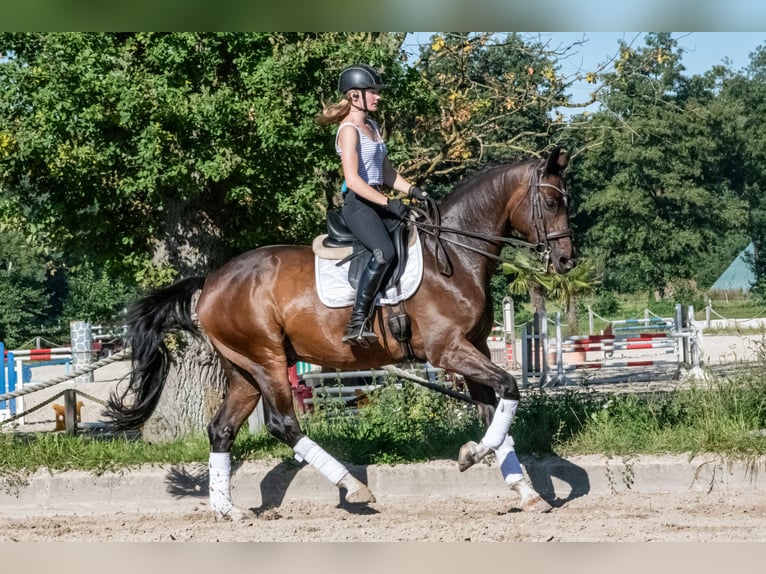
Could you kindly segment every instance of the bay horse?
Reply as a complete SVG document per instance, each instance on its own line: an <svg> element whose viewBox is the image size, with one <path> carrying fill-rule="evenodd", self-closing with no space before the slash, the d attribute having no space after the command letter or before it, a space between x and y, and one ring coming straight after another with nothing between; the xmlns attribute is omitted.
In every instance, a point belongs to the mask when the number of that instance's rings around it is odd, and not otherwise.
<svg viewBox="0 0 766 574"><path fill-rule="evenodd" d="M325 307L317 296L314 255L310 246L264 246L239 255L206 277L190 277L152 292L136 302L129 315L128 327L133 366L126 388L111 397L104 414L115 429L137 428L147 420L158 403L170 357L163 338L169 333L183 330L208 339L219 356L228 383L224 401L207 428L211 449L209 463L210 508L217 518L243 518L245 513L233 504L230 487L230 450L240 427L262 400L267 431L293 449L297 459L306 461L345 493L346 503L375 503L374 494L333 457L303 433L298 423L287 368L299 360L331 369L348 370L372 369L413 359L461 374L488 427L482 440L461 446L457 466L462 472L495 450L506 485L521 496L521 509L544 512L552 509L524 479L509 431L521 395L513 375L491 362L487 339L494 323L489 284L504 245L516 234L558 273L565 273L577 265L569 223L569 198L564 171L570 159L566 151L555 147L546 159L526 159L484 170L461 183L439 204L440 222L421 225L423 275L419 287L405 303L411 321L410 358L394 339L384 321L374 321L378 340L365 348L340 343L351 309ZM191 300L200 291L195 310Z"/></svg>

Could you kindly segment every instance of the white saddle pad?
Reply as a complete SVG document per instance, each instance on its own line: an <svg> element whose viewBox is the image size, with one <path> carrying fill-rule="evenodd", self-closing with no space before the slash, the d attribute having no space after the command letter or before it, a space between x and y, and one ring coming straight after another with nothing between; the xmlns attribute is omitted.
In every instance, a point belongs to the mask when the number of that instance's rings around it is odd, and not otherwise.
<svg viewBox="0 0 766 574"><path fill-rule="evenodd" d="M337 260L331 260L320 258L315 255L315 279L319 298L324 305L334 308L350 306L354 303L355 291L348 281L350 262L346 262L341 266L336 266ZM419 236L408 246L408 260L401 278L398 284L390 288L376 297L376 305L393 305L412 296L419 286L422 279L423 271L422 253Z"/></svg>

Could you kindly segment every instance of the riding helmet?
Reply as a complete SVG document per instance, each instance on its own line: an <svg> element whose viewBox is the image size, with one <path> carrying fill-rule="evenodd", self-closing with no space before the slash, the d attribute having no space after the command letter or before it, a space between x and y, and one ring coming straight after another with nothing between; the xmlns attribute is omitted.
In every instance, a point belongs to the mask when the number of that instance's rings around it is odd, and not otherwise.
<svg viewBox="0 0 766 574"><path fill-rule="evenodd" d="M351 89L382 89L387 86L381 82L381 78L377 71L368 65L353 65L348 67L342 71L339 78L338 87L339 92L344 93Z"/></svg>

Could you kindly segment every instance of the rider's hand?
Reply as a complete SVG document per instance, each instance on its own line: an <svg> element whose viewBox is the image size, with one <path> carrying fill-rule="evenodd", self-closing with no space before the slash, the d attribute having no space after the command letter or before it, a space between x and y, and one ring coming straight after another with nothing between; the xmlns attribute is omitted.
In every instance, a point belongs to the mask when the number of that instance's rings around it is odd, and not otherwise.
<svg viewBox="0 0 766 574"><path fill-rule="evenodd" d="M416 186L412 186L407 194L415 200L422 201L428 197L428 193Z"/></svg>
<svg viewBox="0 0 766 574"><path fill-rule="evenodd" d="M407 218L410 208L402 203L399 199L389 199L386 206L389 212L396 217L403 220Z"/></svg>

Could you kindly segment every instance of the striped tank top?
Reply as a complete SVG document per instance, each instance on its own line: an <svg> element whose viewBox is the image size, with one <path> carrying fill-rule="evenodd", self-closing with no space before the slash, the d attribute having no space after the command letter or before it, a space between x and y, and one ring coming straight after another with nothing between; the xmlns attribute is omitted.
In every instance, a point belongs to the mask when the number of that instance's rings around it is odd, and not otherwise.
<svg viewBox="0 0 766 574"><path fill-rule="evenodd" d="M358 174L370 185L383 185L383 163L387 153L387 147L380 134L377 123L372 120L367 120L375 133L376 139L372 140L362 131L357 128L353 123L347 122L340 124L335 144L336 151L340 156L341 150L338 140L338 134L343 127L349 125L357 129L359 136L357 147L358 161Z"/></svg>

